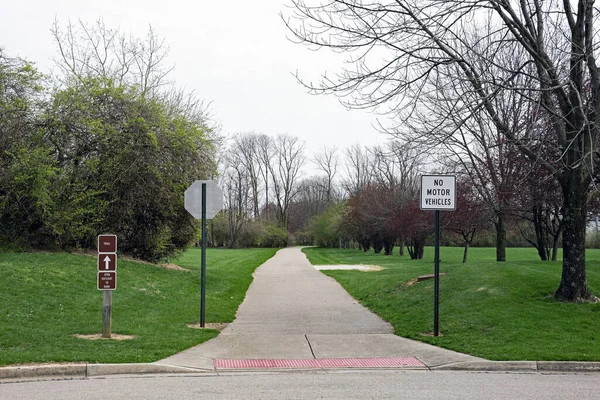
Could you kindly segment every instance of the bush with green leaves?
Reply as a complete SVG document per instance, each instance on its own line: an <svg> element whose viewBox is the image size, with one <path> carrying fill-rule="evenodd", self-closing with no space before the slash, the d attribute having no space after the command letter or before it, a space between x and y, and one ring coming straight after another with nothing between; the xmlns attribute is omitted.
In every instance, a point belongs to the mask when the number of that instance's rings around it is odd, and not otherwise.
<svg viewBox="0 0 600 400"><path fill-rule="evenodd" d="M198 225L183 207L184 191L196 179L208 178L216 173L215 145L203 114L192 107L186 107L167 97L140 91L137 85L125 82L118 83L106 76L79 76L66 79L52 90L44 90L42 77L26 61L8 58L0 51L0 244L14 248L95 248L97 234L112 233L119 237L119 250L132 256L151 261L158 261L173 255L194 241Z"/></svg>
<svg viewBox="0 0 600 400"><path fill-rule="evenodd" d="M264 231L259 238L258 243L259 247L274 248L287 247L288 243L288 234L287 230L283 227L276 224L268 223L264 226Z"/></svg>
<svg viewBox="0 0 600 400"><path fill-rule="evenodd" d="M310 234L314 239L314 244L321 247L339 247L340 242L345 242L348 236L341 227L344 214L347 209L346 203L334 203L329 206L325 212L311 220L308 229Z"/></svg>

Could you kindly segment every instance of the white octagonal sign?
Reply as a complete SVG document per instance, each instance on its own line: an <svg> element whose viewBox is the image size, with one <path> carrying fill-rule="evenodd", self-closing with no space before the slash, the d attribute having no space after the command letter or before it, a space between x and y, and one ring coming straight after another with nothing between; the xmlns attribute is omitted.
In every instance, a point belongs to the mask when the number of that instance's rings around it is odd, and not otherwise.
<svg viewBox="0 0 600 400"><path fill-rule="evenodd" d="M197 180L184 192L184 204L185 208L195 219L202 219L202 183L206 184L206 219L212 219L223 207L223 193L220 187L213 180Z"/></svg>

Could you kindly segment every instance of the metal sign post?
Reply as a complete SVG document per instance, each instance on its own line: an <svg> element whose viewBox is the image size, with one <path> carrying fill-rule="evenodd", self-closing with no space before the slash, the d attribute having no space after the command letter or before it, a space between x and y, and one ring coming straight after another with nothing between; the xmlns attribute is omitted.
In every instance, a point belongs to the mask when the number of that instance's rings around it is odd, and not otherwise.
<svg viewBox="0 0 600 400"><path fill-rule="evenodd" d="M421 199L420 208L423 210L435 210L435 216L434 223L435 235L434 244L435 248L434 259L434 312L433 333L435 337L439 336L439 300L440 270L439 266L440 260L440 210L446 210L453 211L456 207L456 177L447 175L440 176L424 175L421 178Z"/></svg>
<svg viewBox="0 0 600 400"><path fill-rule="evenodd" d="M434 336L439 336L439 286L440 282L439 280L440 276L439 265L439 260L440 232L440 211L435 209L435 235L434 244L435 248L434 261Z"/></svg>
<svg viewBox="0 0 600 400"><path fill-rule="evenodd" d="M201 232L202 236L201 245L201 264L200 289L201 293L200 298L200 327L205 327L206 289L206 251L207 243L206 220L211 219L223 208L223 193L213 180L198 180L193 182L191 186L184 192L184 205L186 210L196 219L201 219Z"/></svg>
<svg viewBox="0 0 600 400"><path fill-rule="evenodd" d="M205 314L206 292L206 246L207 242L206 225L206 183L202 183L202 193L201 232L202 236L201 247L201 292L200 315L200 327L205 327Z"/></svg>

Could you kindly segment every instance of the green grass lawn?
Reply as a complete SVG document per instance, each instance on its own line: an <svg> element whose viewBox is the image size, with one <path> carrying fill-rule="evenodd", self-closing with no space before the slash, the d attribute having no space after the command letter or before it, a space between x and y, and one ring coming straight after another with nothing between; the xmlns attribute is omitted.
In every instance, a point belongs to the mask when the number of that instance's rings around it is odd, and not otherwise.
<svg viewBox="0 0 600 400"><path fill-rule="evenodd" d="M135 339L122 341L108 340L88 340L77 338L74 334L96 334L102 331L102 293L97 288L97 274L96 257L85 255L58 253L0 253L0 365L28 363L59 362L121 363L128 362L153 362L215 337L219 332L211 329L189 329L187 325L199 322L200 277L200 249L191 249L173 263L189 270L178 270L118 259L117 288L113 293L112 333L134 335ZM210 248L207 252L207 287L206 322L231 322L251 282L254 270L275 253L276 249L227 250Z"/></svg>
<svg viewBox="0 0 600 400"><path fill-rule="evenodd" d="M559 285L561 274L561 262L539 262L534 249L507 249L507 262L499 263L495 261L495 249L471 248L468 263L462 264L462 249L442 247L440 271L447 274L440 279L440 337L429 337L422 334L433 332L433 280L413 283L418 276L433 273L433 248L426 248L424 260L412 260L407 256L387 256L353 250L307 248L303 250L313 264L369 264L383 266L386 270L375 272L347 271L322 271L335 279L352 295L364 305L392 324L396 334L454 350L493 360L559 360L600 361L600 304L567 304L554 301L553 294ZM600 296L600 250L587 250L588 285L596 295Z"/></svg>

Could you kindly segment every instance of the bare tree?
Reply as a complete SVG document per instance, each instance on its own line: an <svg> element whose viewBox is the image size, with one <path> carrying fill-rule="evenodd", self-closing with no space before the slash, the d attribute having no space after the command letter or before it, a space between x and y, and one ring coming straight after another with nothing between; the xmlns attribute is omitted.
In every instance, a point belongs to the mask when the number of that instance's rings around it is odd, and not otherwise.
<svg viewBox="0 0 600 400"><path fill-rule="evenodd" d="M372 179L392 190L398 190L404 193L408 197L413 197L417 195L419 181L419 172L422 170L426 155L421 152L419 148L405 141L395 140L389 140L385 146L375 146L366 150L370 155L369 160Z"/></svg>
<svg viewBox="0 0 600 400"><path fill-rule="evenodd" d="M326 178L325 183L326 201L328 205L332 201L333 191L333 184L339 165L339 158L337 154L337 147L329 148L325 147L319 152L314 155L313 161L320 171L324 173Z"/></svg>
<svg viewBox="0 0 600 400"><path fill-rule="evenodd" d="M364 189L369 181L371 163L369 159L369 154L364 148L357 143L347 148L345 152L346 179L343 184L348 194L355 194Z"/></svg>
<svg viewBox="0 0 600 400"><path fill-rule="evenodd" d="M250 195L251 180L248 172L243 163L243 157L239 154L234 145L226 154L224 158L225 165L221 180L225 195L225 206L229 230L230 247L237 247L239 235L242 230L249 220L249 216L252 209L252 201Z"/></svg>
<svg viewBox="0 0 600 400"><path fill-rule="evenodd" d="M302 180L298 184L298 191L290 207L289 216L289 229L291 233L300 231L307 227L307 223L313 218L318 216L327 210L329 205L327 188L328 186L327 178L323 176L315 177L314 176Z"/></svg>
<svg viewBox="0 0 600 400"><path fill-rule="evenodd" d="M491 212L491 219L496 231L496 261L506 261L506 239L507 225L514 214L513 198L517 189L532 170L531 164L521 156L517 146L501 132L485 110L481 108L476 94L470 91L468 82L450 78L461 73L457 65L451 64L435 70L436 79L430 84L431 90L423 91L420 96L421 108L413 110L411 120L406 122L410 131L398 133L427 148L437 155L438 160L455 171L468 176ZM490 100L506 125L515 137L531 137L535 130L535 104L514 91L499 93ZM498 38L487 29L483 36L469 33L469 37L475 36L473 47L477 55L496 59L517 69L525 54L517 48L494 49L493 42ZM503 75L503 69L493 63L479 73L486 82ZM514 78L522 88L532 84L529 76ZM470 53L464 57L477 64ZM536 96L530 92L529 97Z"/></svg>
<svg viewBox="0 0 600 400"><path fill-rule="evenodd" d="M60 57L56 62L66 79L75 79L83 83L87 77L100 77L106 80L113 80L116 86L127 84L136 86L143 97L156 95L160 89L171 84L167 79L174 67L165 64L169 51L163 39L159 38L150 26L145 40L129 37L115 29L108 28L101 19L92 25L87 24L80 20L77 24L69 23L63 32L56 19L51 31L58 48Z"/></svg>
<svg viewBox="0 0 600 400"><path fill-rule="evenodd" d="M271 159L274 152L274 144L272 138L264 134L259 134L257 137L257 155L260 165L260 171L263 179L265 199L265 219L270 219L269 211L270 207L269 198L270 191L269 190L269 184L271 180L272 163Z"/></svg>
<svg viewBox="0 0 600 400"><path fill-rule="evenodd" d="M517 0L402 0L378 2L334 0L310 6L302 0L291 0L294 8L294 26L286 22L296 40L314 47L326 47L347 52L350 66L332 78L325 76L318 86L307 85L319 93L334 93L346 97L349 106L379 108L395 116L397 121L407 122L422 104L423 94L430 92L441 82L461 82L464 89L456 108L468 101L484 112L499 134L528 157L541 165L560 182L563 194L563 271L556 298L566 301L596 301L587 284L585 257L585 236L588 203L598 194L594 184L598 179L599 155L597 151L600 111L600 71L597 66L595 53L598 47L598 10L591 0L563 1ZM549 134L555 138L560 156L558 160L545 158L537 151L538 139L520 135L523 131L515 129L494 101L512 95L532 104L551 121ZM504 56L509 50L524 55L516 65L505 62ZM486 51L481 51L480 39L490 37ZM487 73L492 66L497 67L493 77Z"/></svg>
<svg viewBox="0 0 600 400"><path fill-rule="evenodd" d="M259 218L259 187L262 164L260 163L259 144L259 136L254 133L237 134L234 138L232 151L237 153L242 166L246 169L250 181L252 205L252 209L254 218Z"/></svg>
<svg viewBox="0 0 600 400"><path fill-rule="evenodd" d="M289 218L289 208L294 198L298 192L297 181L299 177L299 172L305 161L303 153L304 146L297 137L293 137L286 134L281 134L276 137L274 144L276 162L270 164L270 172L273 182L273 186L275 197L277 202L278 218L282 225L287 229Z"/></svg>

